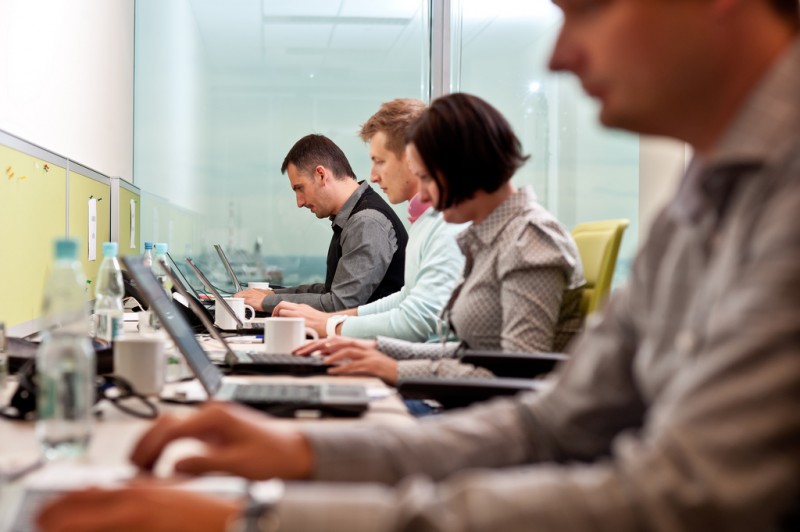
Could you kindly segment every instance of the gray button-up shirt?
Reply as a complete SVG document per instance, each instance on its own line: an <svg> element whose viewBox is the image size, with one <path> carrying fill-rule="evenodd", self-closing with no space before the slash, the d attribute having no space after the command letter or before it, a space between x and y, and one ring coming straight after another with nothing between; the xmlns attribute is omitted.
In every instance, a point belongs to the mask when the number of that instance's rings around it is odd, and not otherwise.
<svg viewBox="0 0 800 532"><path fill-rule="evenodd" d="M373 209L365 209L351 216L351 212L370 183L364 181L348 199L336 215L331 217L332 226L339 226L342 230L340 238L342 249L342 256L336 269L330 291L325 291L324 282L274 290L276 294L267 296L261 302L265 312L271 312L280 301L288 301L307 304L318 310L332 312L357 307L367 302L370 296L382 281L397 249L397 239L391 221L381 213Z"/></svg>
<svg viewBox="0 0 800 532"><path fill-rule="evenodd" d="M455 289L448 306L450 322L463 345L473 349L513 351L562 351L581 326L580 301L584 281L579 252L571 234L538 202L532 187L522 187L504 201L482 222L471 226L458 236L458 243L466 259L463 283ZM399 360L398 375L399 379L424 376L461 377L483 377L493 375L487 370L462 363L454 358L458 342L424 344L378 337L378 349Z"/></svg>
<svg viewBox="0 0 800 532"><path fill-rule="evenodd" d="M374 482L366 485L326 485L290 484L278 509L283 529L369 530L636 531L770 531L800 496L800 226L795 224L800 208L800 40L761 81L712 155L696 162L674 203L660 214L636 260L629 285L615 293L602 314L573 346L573 357L554 377L556 384L546 393L496 401L410 428L309 429L317 479Z"/></svg>

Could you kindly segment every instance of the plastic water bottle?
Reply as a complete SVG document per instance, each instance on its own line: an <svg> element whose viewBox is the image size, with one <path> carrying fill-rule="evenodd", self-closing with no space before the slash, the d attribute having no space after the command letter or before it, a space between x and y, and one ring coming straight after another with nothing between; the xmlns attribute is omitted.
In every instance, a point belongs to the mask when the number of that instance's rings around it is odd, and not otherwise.
<svg viewBox="0 0 800 532"><path fill-rule="evenodd" d="M154 247L152 242L145 242L144 245L145 250L142 259L143 264L147 267L152 268L153 262L153 247Z"/></svg>
<svg viewBox="0 0 800 532"><path fill-rule="evenodd" d="M117 259L118 249L118 244L114 242L105 242L103 246L103 260L98 271L95 287L95 335L98 339L108 343L115 341L122 333L124 311L122 300L124 292L121 269Z"/></svg>
<svg viewBox="0 0 800 532"><path fill-rule="evenodd" d="M77 259L78 243L74 240L57 240L55 246L55 264L46 285L43 306L43 315L47 329L36 358L38 381L36 434L45 455L48 459L83 455L88 447L92 426L91 410L95 396L95 354L88 338L88 315L84 291L84 277Z"/></svg>
<svg viewBox="0 0 800 532"><path fill-rule="evenodd" d="M165 271L162 261L167 261L168 245L165 243L155 243L155 255L152 266L154 274L168 294L171 294L172 285L171 280Z"/></svg>

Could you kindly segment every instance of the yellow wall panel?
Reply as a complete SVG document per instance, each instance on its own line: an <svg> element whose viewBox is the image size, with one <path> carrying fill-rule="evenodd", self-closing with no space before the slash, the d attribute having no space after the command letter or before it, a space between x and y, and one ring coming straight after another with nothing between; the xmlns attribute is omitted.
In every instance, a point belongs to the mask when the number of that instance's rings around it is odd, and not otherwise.
<svg viewBox="0 0 800 532"><path fill-rule="evenodd" d="M44 284L52 262L53 246L54 239L65 236L66 230L66 169L0 145L0 320L11 326L31 320L40 316Z"/></svg>
<svg viewBox="0 0 800 532"><path fill-rule="evenodd" d="M69 223L68 234L79 241L79 256L86 279L91 281L87 294L87 299L94 299L94 287L98 269L102 258L102 244L110 240L110 185L84 176L71 170L69 176ZM88 250L89 240L88 236L89 218L88 204L91 197L99 200L97 204L96 241L96 260L90 261L88 257Z"/></svg>

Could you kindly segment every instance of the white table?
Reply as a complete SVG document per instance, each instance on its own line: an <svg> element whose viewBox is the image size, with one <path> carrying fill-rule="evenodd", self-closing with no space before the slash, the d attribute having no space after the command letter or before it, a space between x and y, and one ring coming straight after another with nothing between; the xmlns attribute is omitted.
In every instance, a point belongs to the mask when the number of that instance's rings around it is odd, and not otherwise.
<svg viewBox="0 0 800 532"><path fill-rule="evenodd" d="M150 424L149 420L132 417L116 409L105 400L99 407L103 414L95 423L88 454L79 462L89 468L119 468L129 463L128 457L135 443ZM241 377L249 381L274 382L335 382L341 384L362 384L374 390L387 390L383 397L372 400L366 414L359 418L283 419L265 417L265 423L335 424L340 425L365 424L412 424L417 422L410 415L400 397L378 379L363 377L340 377L322 376L300 377L276 376ZM34 422L14 422L0 418L0 471L9 471L34 462L39 458L39 451ZM24 490L25 478L0 486L0 532L10 529L14 511ZM178 458L202 451L202 445L196 442L182 440L170 446L156 468L156 474L168 476L174 463ZM189 415L194 410L192 406L158 403L159 410L177 415ZM6 404L16 385L13 381L0 394L0 402ZM29 478L33 479L45 473L32 473ZM45 468L55 466L46 463Z"/></svg>

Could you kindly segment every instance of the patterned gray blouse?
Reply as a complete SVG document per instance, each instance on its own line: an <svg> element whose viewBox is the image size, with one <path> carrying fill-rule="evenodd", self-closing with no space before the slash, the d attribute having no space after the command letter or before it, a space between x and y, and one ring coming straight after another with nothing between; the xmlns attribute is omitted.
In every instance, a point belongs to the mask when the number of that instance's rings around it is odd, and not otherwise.
<svg viewBox="0 0 800 532"><path fill-rule="evenodd" d="M539 204L532 189L524 186L502 203L481 223L473 225L458 236L458 242L466 258L463 282L455 289L443 317L461 341L435 344L414 343L383 337L378 337L378 349L401 361L398 366L399 378L426 376L490 376L489 371L460 363L455 357L459 345L473 349L513 351L562 351L572 336L581 327L580 300L584 281L579 253L570 233L545 209Z"/></svg>

